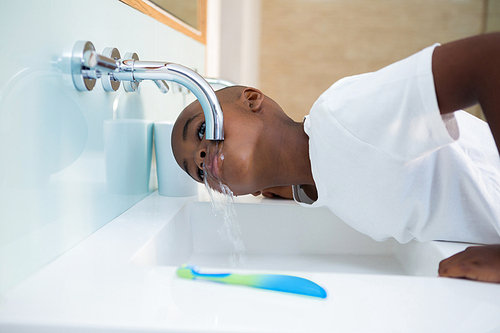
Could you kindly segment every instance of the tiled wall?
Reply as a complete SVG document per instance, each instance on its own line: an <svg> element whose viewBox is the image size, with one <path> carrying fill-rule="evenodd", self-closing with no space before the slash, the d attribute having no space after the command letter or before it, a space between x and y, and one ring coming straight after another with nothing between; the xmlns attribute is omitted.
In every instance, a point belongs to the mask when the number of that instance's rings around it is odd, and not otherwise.
<svg viewBox="0 0 500 333"><path fill-rule="evenodd" d="M499 24L500 1L466 0L333 0L264 0L262 4L262 23L260 88L279 103L288 114L297 121L301 120L309 111L316 98L338 79L347 76L375 70L408 56L436 42L442 43L492 30L498 30ZM476 109L471 111L477 114L481 111Z"/></svg>

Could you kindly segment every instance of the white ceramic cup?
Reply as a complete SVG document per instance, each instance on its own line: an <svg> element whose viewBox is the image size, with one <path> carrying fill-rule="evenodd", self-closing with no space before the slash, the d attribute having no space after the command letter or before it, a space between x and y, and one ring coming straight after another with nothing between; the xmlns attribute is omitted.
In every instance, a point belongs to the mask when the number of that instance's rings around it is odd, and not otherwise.
<svg viewBox="0 0 500 333"><path fill-rule="evenodd" d="M118 194L138 194L150 191L150 182L153 138L153 122L139 119L117 119L104 121L104 146L106 177L106 183L108 192Z"/></svg>
<svg viewBox="0 0 500 333"><path fill-rule="evenodd" d="M154 137L157 168L158 188L158 193L163 196L177 197L190 196L196 195L198 192L198 183L189 176L185 172L177 163L174 158L171 146L171 135L174 122L168 121L159 121L154 123Z"/></svg>

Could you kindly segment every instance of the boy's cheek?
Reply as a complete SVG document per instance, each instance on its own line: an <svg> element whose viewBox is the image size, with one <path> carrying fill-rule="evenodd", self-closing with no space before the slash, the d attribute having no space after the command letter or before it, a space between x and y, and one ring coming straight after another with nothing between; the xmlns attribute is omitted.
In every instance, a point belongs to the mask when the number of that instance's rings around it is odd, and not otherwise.
<svg viewBox="0 0 500 333"><path fill-rule="evenodd" d="M224 183L230 188L234 195L244 195L253 193L261 189L256 187L256 179L253 179L253 175L251 171L247 168L238 168L236 165L236 168L223 168L222 178Z"/></svg>
<svg viewBox="0 0 500 333"><path fill-rule="evenodd" d="M235 136L230 140L225 141L222 147L223 161L220 171L220 178L222 182L228 186L234 195L244 195L253 193L262 189L258 186L258 182L261 177L256 177L255 167L258 159L255 156L256 151L251 142L251 140L234 140ZM214 179L214 183L218 183L218 181ZM217 185L217 189L221 188Z"/></svg>

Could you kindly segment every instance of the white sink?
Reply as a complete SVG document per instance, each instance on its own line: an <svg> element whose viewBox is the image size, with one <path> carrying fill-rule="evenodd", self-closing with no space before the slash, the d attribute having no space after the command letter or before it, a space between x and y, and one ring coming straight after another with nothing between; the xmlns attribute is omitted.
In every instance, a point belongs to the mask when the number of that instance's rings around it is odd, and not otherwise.
<svg viewBox="0 0 500 333"><path fill-rule="evenodd" d="M466 244L438 242L398 244L392 240L378 243L353 230L327 210L302 208L293 202L255 198L237 198L236 209L247 261L233 267L229 259L232 251L231 243L224 239L223 218L213 216L207 198L167 198L154 193L143 200L13 289L1 299L0 316L0 332L99 332L108 333L126 331L131 333L154 332L176 333L263 332L270 333L295 332L416 332L497 332L500 325L500 285L436 277L439 260L465 248ZM322 286L329 296L325 299L259 289L183 279L176 276L176 268L184 263L198 265L202 272L268 273L287 274L306 278Z"/></svg>
<svg viewBox="0 0 500 333"><path fill-rule="evenodd" d="M460 250L466 246L459 244L448 244L411 242L406 244L400 244L391 239L381 243L361 234L348 226L327 209L311 209L303 208L293 203L276 204L272 203L236 203L236 222L241 230L241 238L245 248L243 262L235 262L230 259L235 247L228 239L224 239L225 229L222 217L213 215L209 202L193 202L183 208L151 239L132 258L132 264L155 266L179 266L185 263L196 265L201 268L224 269L230 268L273 271L299 271L333 273L378 274L426 276L436 276L439 262L447 255L441 249L442 245L456 247L453 252Z"/></svg>

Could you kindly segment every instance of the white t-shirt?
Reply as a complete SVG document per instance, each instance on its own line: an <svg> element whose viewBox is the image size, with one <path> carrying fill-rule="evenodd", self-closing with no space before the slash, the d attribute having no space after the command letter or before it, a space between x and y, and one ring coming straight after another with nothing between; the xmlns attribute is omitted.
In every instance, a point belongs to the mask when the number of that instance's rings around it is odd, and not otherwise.
<svg viewBox="0 0 500 333"><path fill-rule="evenodd" d="M432 55L435 45L376 72L345 78L332 85L315 103L304 123L304 128L309 138L309 150L313 176L318 192L318 199L312 204L300 203L309 207L326 206L341 219L359 231L379 241L392 237L402 243L415 239L420 241L445 240L485 243L500 243L500 158L487 123L462 111L443 117L439 113L432 72Z"/></svg>

